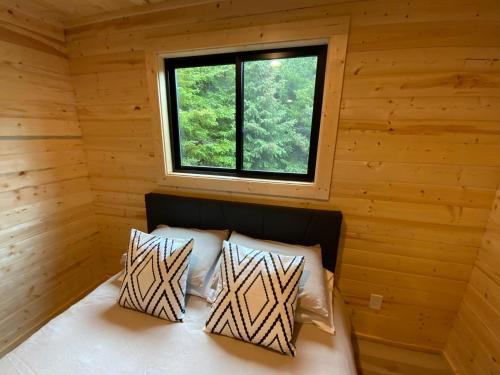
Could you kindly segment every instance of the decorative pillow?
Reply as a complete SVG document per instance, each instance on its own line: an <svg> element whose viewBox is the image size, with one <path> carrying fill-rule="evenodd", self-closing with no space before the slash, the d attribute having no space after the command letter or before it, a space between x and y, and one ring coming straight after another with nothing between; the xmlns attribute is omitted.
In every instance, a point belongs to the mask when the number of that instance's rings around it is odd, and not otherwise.
<svg viewBox="0 0 500 375"><path fill-rule="evenodd" d="M172 227L161 225L150 234L165 236L173 238L195 239L191 256L187 282L187 293L201 297L206 298L206 290L207 284L211 277L215 268L216 263L221 251L223 241L227 239L229 234L229 230L204 230Z"/></svg>
<svg viewBox="0 0 500 375"><path fill-rule="evenodd" d="M300 281L296 320L297 322L306 323L311 323L328 333L334 334L332 298L333 284L333 273L330 278L325 272L322 263L321 247L319 245L313 246L308 246L294 245L273 241L255 239L233 231L230 237L229 241L249 248L291 256L305 256L305 262L304 271ZM218 283L218 274L214 274L212 280L209 285L214 290ZM211 302L213 301L214 291L212 290L208 295L207 299Z"/></svg>
<svg viewBox="0 0 500 375"><path fill-rule="evenodd" d="M132 228L124 277L121 288L119 299L119 304L124 307L144 312L162 319L173 321L182 321L185 311L185 298L187 275L189 260L193 245L193 239L188 240L171 238L147 234Z"/></svg>
<svg viewBox="0 0 500 375"><path fill-rule="evenodd" d="M212 306L205 328L205 332L211 332L235 338L270 348L287 355L295 356L295 347L292 342L293 329L299 282L304 268L304 256L285 256L273 253L255 250L224 241L219 271L222 280L217 289L215 301Z"/></svg>

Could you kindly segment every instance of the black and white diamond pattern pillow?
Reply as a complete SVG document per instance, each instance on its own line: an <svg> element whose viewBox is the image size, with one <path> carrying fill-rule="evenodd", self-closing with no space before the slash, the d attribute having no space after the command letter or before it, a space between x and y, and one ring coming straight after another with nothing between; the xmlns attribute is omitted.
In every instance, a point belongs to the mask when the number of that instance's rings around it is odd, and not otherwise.
<svg viewBox="0 0 500 375"><path fill-rule="evenodd" d="M159 318L174 321L182 321L185 311L185 298L188 268L194 240L177 239L147 234L132 228L124 275L119 298L119 304L124 307L144 312Z"/></svg>
<svg viewBox="0 0 500 375"><path fill-rule="evenodd" d="M267 347L288 355L295 356L295 347L292 342L295 312L300 278L304 267L304 256L286 256L268 252L255 250L224 241L221 261L219 271L222 282L218 286L215 299L205 326L205 331L232 337L255 344Z"/></svg>

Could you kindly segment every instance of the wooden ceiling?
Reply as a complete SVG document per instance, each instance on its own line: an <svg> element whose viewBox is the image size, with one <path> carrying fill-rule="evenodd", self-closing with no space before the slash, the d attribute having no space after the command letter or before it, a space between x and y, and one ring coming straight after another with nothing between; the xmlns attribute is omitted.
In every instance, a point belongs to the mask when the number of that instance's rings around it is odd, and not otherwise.
<svg viewBox="0 0 500 375"><path fill-rule="evenodd" d="M58 26L67 27L90 23L102 20L142 13L197 4L214 2L216 0L0 0L0 5L11 8L14 12L16 8L23 13L35 16L47 22Z"/></svg>

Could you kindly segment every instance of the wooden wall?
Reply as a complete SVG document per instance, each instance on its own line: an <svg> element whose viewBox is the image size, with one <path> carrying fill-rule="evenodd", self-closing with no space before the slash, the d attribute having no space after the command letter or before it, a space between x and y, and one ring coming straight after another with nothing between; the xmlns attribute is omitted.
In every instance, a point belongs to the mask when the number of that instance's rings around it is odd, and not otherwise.
<svg viewBox="0 0 500 375"><path fill-rule="evenodd" d="M499 188L491 213L486 232L484 236L482 245L456 319L445 348L445 353L459 374L469 375L480 374L489 375L500 374L500 190Z"/></svg>
<svg viewBox="0 0 500 375"><path fill-rule="evenodd" d="M112 273L119 268L119 256L125 250L130 226L145 229L143 194L153 190L169 191L157 185L150 108L144 62L144 48L147 38L161 35L180 34L248 25L332 16L351 15L351 27L331 197L326 203L271 198L277 204L341 209L345 214L346 234L340 277L340 288L354 312L353 320L357 334L425 349L438 350L443 348L470 276L500 177L500 128L498 122L500 114L500 12L497 0L341 1L314 0L236 1L227 0L73 27L67 30L68 48L79 116L87 154L91 188L94 194L107 272ZM367 307L370 292L384 295L384 307L380 312ZM270 199L233 195L231 199L265 201ZM176 191L180 194L218 196L194 191Z"/></svg>
<svg viewBox="0 0 500 375"><path fill-rule="evenodd" d="M94 214L80 126L78 122L65 45L65 38L62 29L45 24L39 20L19 13L16 8L0 6L0 307L0 355L17 343L50 317L96 283L101 277L97 227Z"/></svg>

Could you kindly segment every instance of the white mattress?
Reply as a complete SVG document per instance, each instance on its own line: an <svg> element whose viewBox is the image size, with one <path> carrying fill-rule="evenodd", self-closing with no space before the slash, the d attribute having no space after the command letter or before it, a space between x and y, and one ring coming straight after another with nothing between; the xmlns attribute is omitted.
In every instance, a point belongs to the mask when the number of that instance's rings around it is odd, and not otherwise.
<svg viewBox="0 0 500 375"><path fill-rule="evenodd" d="M209 310L206 301L197 297L188 297L187 310L184 323L172 323L121 307L116 302L120 284L113 278L104 283L82 300L48 323L22 344L0 360L0 374L75 374L163 374L257 374L312 374L345 375L356 374L347 316L344 312L344 304L337 291L334 302L336 335L332 336L311 325L297 325L297 356L293 358L276 353L266 349L226 337L205 333L202 329Z"/></svg>

